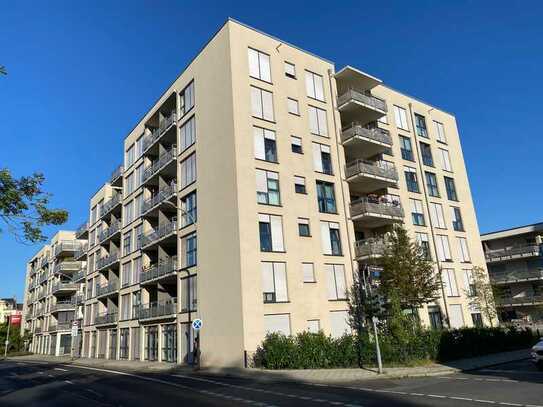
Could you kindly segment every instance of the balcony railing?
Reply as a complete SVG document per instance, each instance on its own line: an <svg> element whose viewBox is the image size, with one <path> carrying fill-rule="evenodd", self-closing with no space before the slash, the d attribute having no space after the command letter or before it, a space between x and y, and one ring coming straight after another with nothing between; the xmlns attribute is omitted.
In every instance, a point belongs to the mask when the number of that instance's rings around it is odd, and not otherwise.
<svg viewBox="0 0 543 407"><path fill-rule="evenodd" d="M177 148L174 146L169 150L163 153L153 163L146 167L143 173L142 179L143 183L151 177L161 169L168 163L176 157Z"/></svg>
<svg viewBox="0 0 543 407"><path fill-rule="evenodd" d="M116 252L109 255L99 258L96 262L96 270L100 270L115 263L115 262L119 261L119 254Z"/></svg>
<svg viewBox="0 0 543 407"><path fill-rule="evenodd" d="M72 275L72 282L75 283L85 278L86 274L86 268L82 268L81 270L77 272Z"/></svg>
<svg viewBox="0 0 543 407"><path fill-rule="evenodd" d="M158 128L152 131L152 133L144 137L143 142L143 151L145 151L159 139L164 133L167 129L175 123L176 119L176 114L174 110L168 117L161 121Z"/></svg>
<svg viewBox="0 0 543 407"><path fill-rule="evenodd" d="M77 259L81 258L84 254L85 255L88 249L88 243L82 243L79 248L78 248L74 254L74 258Z"/></svg>
<svg viewBox="0 0 543 407"><path fill-rule="evenodd" d="M386 247L386 243L384 239L374 238L367 239L361 240L355 242L355 251L356 257L368 257L381 256L385 253Z"/></svg>
<svg viewBox="0 0 543 407"><path fill-rule="evenodd" d="M117 179L123 175L124 169L123 165L119 165L112 173L110 179L110 183L113 184Z"/></svg>
<svg viewBox="0 0 543 407"><path fill-rule="evenodd" d="M398 174L396 169L393 164L385 164L381 163L362 160L357 160L347 164L345 170L347 178L362 174L367 174L371 176L385 178L390 180L394 182L398 181Z"/></svg>
<svg viewBox="0 0 543 407"><path fill-rule="evenodd" d="M136 308L136 317L139 319L147 319L173 315L177 313L177 304L176 297L172 299L164 302L154 302L146 304L143 304Z"/></svg>
<svg viewBox="0 0 543 407"><path fill-rule="evenodd" d="M112 209L121 203L122 197L120 193L114 193L110 199L101 205L100 210L100 216L103 217L109 213Z"/></svg>
<svg viewBox="0 0 543 407"><path fill-rule="evenodd" d="M366 105L383 112L387 112L386 102L383 100L370 95L367 95L352 89L350 89L338 97L337 103L340 107L345 104L352 100L359 103Z"/></svg>
<svg viewBox="0 0 543 407"><path fill-rule="evenodd" d="M534 305L543 304L543 295L528 295L520 297L497 297L495 301L497 306L518 305Z"/></svg>
<svg viewBox="0 0 543 407"><path fill-rule="evenodd" d="M350 211L351 217L354 217L367 215L371 216L372 215L383 217L399 218L403 218L404 214L401 205L398 201L390 201L365 197L352 202L350 205Z"/></svg>
<svg viewBox="0 0 543 407"><path fill-rule="evenodd" d="M140 274L140 280L142 283L151 280L167 275L176 271L177 269L177 257L175 256L167 261L152 265L142 270Z"/></svg>
<svg viewBox="0 0 543 407"><path fill-rule="evenodd" d="M118 283L116 282L109 282L108 284L104 285L97 285L96 288L96 297L97 297L110 294L117 291L118 289Z"/></svg>
<svg viewBox="0 0 543 407"><path fill-rule="evenodd" d="M383 144L390 147L393 143L393 140L388 131L384 129L378 128L374 128L370 129L361 125L355 121L351 126L343 129L341 138L342 142L346 142L354 137L359 137L364 138Z"/></svg>
<svg viewBox="0 0 543 407"><path fill-rule="evenodd" d="M151 230L142 236L142 248L158 241L172 233L176 232L177 228L177 223L175 217L173 220L160 226L155 230Z"/></svg>
<svg viewBox="0 0 543 407"><path fill-rule="evenodd" d="M63 273L76 271L80 270L82 266L82 262L78 261L62 261L64 262L57 263L54 268L54 273Z"/></svg>
<svg viewBox="0 0 543 407"><path fill-rule="evenodd" d="M160 203L174 195L177 191L177 186L175 182L173 182L168 186L161 189L154 195L148 199L143 202L142 209L142 213L145 213Z"/></svg>
<svg viewBox="0 0 543 407"><path fill-rule="evenodd" d="M115 324L117 321L117 312L109 313L105 312L107 313L102 313L97 315L95 318L95 325Z"/></svg>
<svg viewBox="0 0 543 407"><path fill-rule="evenodd" d="M89 224L90 223L86 222L84 223L78 227L78 228L75 235L77 239L81 238L88 230Z"/></svg>
<svg viewBox="0 0 543 407"><path fill-rule="evenodd" d="M489 250L485 252L485 257L488 262L504 260L511 258L516 258L537 256L541 255L541 253L539 245L525 245L523 246L519 246L507 248L493 250Z"/></svg>
<svg viewBox="0 0 543 407"><path fill-rule="evenodd" d="M42 327L35 327L34 329L34 333L37 334L42 333Z"/></svg>
<svg viewBox="0 0 543 407"><path fill-rule="evenodd" d="M49 274L45 273L41 275L38 280L40 284L44 282L48 279L48 275Z"/></svg>
<svg viewBox="0 0 543 407"><path fill-rule="evenodd" d="M66 252L75 252L81 243L74 241L63 241L58 243L55 247L54 252L54 256L56 257L60 255L61 253Z"/></svg>
<svg viewBox="0 0 543 407"><path fill-rule="evenodd" d="M74 309L76 305L74 301L61 301L56 303L51 306L51 313L60 311L65 310L69 310Z"/></svg>
<svg viewBox="0 0 543 407"><path fill-rule="evenodd" d="M539 280L543 279L543 269L538 269L536 270L524 270L505 272L493 273L489 273L490 279L492 283L504 283L521 282L528 281Z"/></svg>
<svg viewBox="0 0 543 407"><path fill-rule="evenodd" d="M53 286L52 291L53 294L59 291L74 291L78 289L79 285L75 283L62 282L58 282Z"/></svg>
<svg viewBox="0 0 543 407"><path fill-rule="evenodd" d="M84 301L84 296L83 294L79 294L74 296L74 303L78 305L83 303Z"/></svg>
<svg viewBox="0 0 543 407"><path fill-rule="evenodd" d="M121 222L117 221L113 223L107 228L100 233L98 238L99 242L102 242L109 238L120 231L121 227Z"/></svg>

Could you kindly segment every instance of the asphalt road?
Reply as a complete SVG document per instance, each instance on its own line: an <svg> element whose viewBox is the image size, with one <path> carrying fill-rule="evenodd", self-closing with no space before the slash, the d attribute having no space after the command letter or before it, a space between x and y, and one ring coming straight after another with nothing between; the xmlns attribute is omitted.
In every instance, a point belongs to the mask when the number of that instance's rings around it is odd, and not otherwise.
<svg viewBox="0 0 543 407"><path fill-rule="evenodd" d="M314 405L329 406L453 406L457 407L493 405L512 406L543 406L543 372L539 371L528 361L510 363L469 373L435 377L402 379L377 379L334 386L304 384L296 382L273 382L218 376L187 374L139 374L41 362L0 361L0 407L23 406L49 406L53 407L71 406L147 406L160 407L169 405L182 406L310 406Z"/></svg>

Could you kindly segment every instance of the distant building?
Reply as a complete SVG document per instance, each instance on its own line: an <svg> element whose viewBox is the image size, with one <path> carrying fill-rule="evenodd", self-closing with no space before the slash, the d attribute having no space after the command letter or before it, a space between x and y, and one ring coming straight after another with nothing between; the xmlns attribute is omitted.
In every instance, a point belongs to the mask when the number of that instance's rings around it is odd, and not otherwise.
<svg viewBox="0 0 543 407"><path fill-rule="evenodd" d="M12 315L17 314L21 314L22 304L18 304L15 298L2 298L0 301L0 324L3 324L7 322L7 318Z"/></svg>
<svg viewBox="0 0 543 407"><path fill-rule="evenodd" d="M504 323L512 322L531 325L543 325L543 257L542 253L543 223L538 223L505 230L482 234L481 238L485 255L491 283L495 289L495 298L500 321Z"/></svg>

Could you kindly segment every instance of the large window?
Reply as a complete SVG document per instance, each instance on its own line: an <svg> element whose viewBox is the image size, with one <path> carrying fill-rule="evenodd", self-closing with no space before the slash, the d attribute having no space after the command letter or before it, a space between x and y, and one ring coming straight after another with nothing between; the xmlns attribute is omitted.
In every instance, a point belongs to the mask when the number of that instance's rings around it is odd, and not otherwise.
<svg viewBox="0 0 543 407"><path fill-rule="evenodd" d="M444 268L442 271L443 283L446 295L449 297L458 297L459 293L454 269Z"/></svg>
<svg viewBox="0 0 543 407"><path fill-rule="evenodd" d="M193 108L195 103L194 88L194 80L180 93L180 111L182 116L188 112Z"/></svg>
<svg viewBox="0 0 543 407"><path fill-rule="evenodd" d="M125 197L134 191L134 182L135 172L131 172L126 178L125 183Z"/></svg>
<svg viewBox="0 0 543 407"><path fill-rule="evenodd" d="M439 150L441 161L441 165L443 170L450 172L452 172L452 168L450 160L449 152L447 150L443 149L440 148Z"/></svg>
<svg viewBox="0 0 543 407"><path fill-rule="evenodd" d="M415 235L417 243L422 249L427 259L431 259L431 253L428 235L427 233L417 232L416 231Z"/></svg>
<svg viewBox="0 0 543 407"><path fill-rule="evenodd" d="M126 294L121 296L121 320L126 320L130 319L131 315L131 313L130 294Z"/></svg>
<svg viewBox="0 0 543 407"><path fill-rule="evenodd" d="M264 329L265 333L280 333L286 336L291 335L290 320L290 314L271 314L269 315L264 315Z"/></svg>
<svg viewBox="0 0 543 407"><path fill-rule="evenodd" d="M314 167L315 171L323 173L332 175L333 174L330 150L330 146L318 143L313 142L313 155Z"/></svg>
<svg viewBox="0 0 543 407"><path fill-rule="evenodd" d="M162 326L162 361L172 363L177 361L177 333L176 324L168 324Z"/></svg>
<svg viewBox="0 0 543 407"><path fill-rule="evenodd" d="M129 261L122 265L122 272L121 276L122 286L123 287L129 286L131 283L131 279L132 275L131 270L131 262Z"/></svg>
<svg viewBox="0 0 543 407"><path fill-rule="evenodd" d="M467 239L463 237L457 237L458 251L458 255L461 262L466 263L470 262L471 261L468 247Z"/></svg>
<svg viewBox="0 0 543 407"><path fill-rule="evenodd" d="M458 201L458 199L455 185L454 180L453 178L444 176L444 180L448 199L452 201Z"/></svg>
<svg viewBox="0 0 543 407"><path fill-rule="evenodd" d="M420 142L419 145L420 145L421 153L422 160L424 165L433 167L434 163L430 145L426 143Z"/></svg>
<svg viewBox="0 0 543 407"><path fill-rule="evenodd" d="M405 109L398 106L394 105L394 114L396 126L401 129L405 130L409 130L409 128L407 118L407 114Z"/></svg>
<svg viewBox="0 0 543 407"><path fill-rule="evenodd" d="M128 149L125 154L125 169L127 169L134 163L135 159L135 148L133 143Z"/></svg>
<svg viewBox="0 0 543 407"><path fill-rule="evenodd" d="M439 190L436 176L434 173L426 172L425 173L426 181L428 193L431 196L435 197L439 197Z"/></svg>
<svg viewBox="0 0 543 407"><path fill-rule="evenodd" d="M195 181L196 181L196 154L194 153L181 162L180 166L181 172L180 189L184 188Z"/></svg>
<svg viewBox="0 0 543 407"><path fill-rule="evenodd" d="M302 267L303 281L305 283L312 283L316 282L315 276L314 265L313 263L302 263Z"/></svg>
<svg viewBox="0 0 543 407"><path fill-rule="evenodd" d="M196 133L195 118L193 115L189 120L182 125L180 129L180 148L181 146L180 152L182 152L189 147L195 143L196 139Z"/></svg>
<svg viewBox="0 0 543 407"><path fill-rule="evenodd" d="M124 206L124 216L123 221L124 219L124 225L128 225L130 223L134 220L133 201L130 201L129 203Z"/></svg>
<svg viewBox="0 0 543 407"><path fill-rule="evenodd" d="M128 359L129 355L129 336L130 328L121 328L120 331L120 351L119 355L120 359L124 359L124 360Z"/></svg>
<svg viewBox="0 0 543 407"><path fill-rule="evenodd" d="M318 202L319 212L324 213L337 213L334 189L334 184L332 183L321 181L316 181L317 197Z"/></svg>
<svg viewBox="0 0 543 407"><path fill-rule="evenodd" d="M462 218L460 210L460 208L456 207L451 207L452 217L452 225L454 230L457 231L464 231L464 227Z"/></svg>
<svg viewBox="0 0 543 407"><path fill-rule="evenodd" d="M436 134L436 136L437 140L443 143L446 143L447 141L446 139L444 127L442 123L435 121L434 122L434 127Z"/></svg>
<svg viewBox="0 0 543 407"><path fill-rule="evenodd" d="M441 311L439 307L439 306L428 306L428 314L431 328L435 330L440 330L444 327L443 326Z"/></svg>
<svg viewBox="0 0 543 407"><path fill-rule="evenodd" d="M281 216L265 214L259 214L259 225L260 247L261 251L266 252L283 252L284 250L282 220Z"/></svg>
<svg viewBox="0 0 543 407"><path fill-rule="evenodd" d="M435 242L436 242L437 252L437 256L439 261L452 261L448 237L445 235L436 235Z"/></svg>
<svg viewBox="0 0 543 407"><path fill-rule="evenodd" d="M310 131L312 134L322 136L327 136L328 134L327 122L326 111L322 109L312 106L308 106L308 111Z"/></svg>
<svg viewBox="0 0 543 407"><path fill-rule="evenodd" d="M187 236L186 236L181 239L182 263L182 267L192 267L196 266L197 262L197 238L196 233L193 233Z"/></svg>
<svg viewBox="0 0 543 407"><path fill-rule="evenodd" d="M421 226L425 226L424 211L423 213L422 201L415 199L410 199L411 208L411 212L413 225Z"/></svg>
<svg viewBox="0 0 543 407"><path fill-rule="evenodd" d="M342 256L342 250L340 234L339 223L324 221L320 221L321 231L321 238L322 242L323 254L328 255Z"/></svg>
<svg viewBox="0 0 543 407"><path fill-rule="evenodd" d="M414 158L412 146L410 138L403 136L399 136L400 139L400 143L401 155L403 159L411 161L414 161Z"/></svg>
<svg viewBox="0 0 543 407"><path fill-rule="evenodd" d="M280 205L279 177L279 173L257 169L256 172L257 198L257 202L261 204L276 205Z"/></svg>
<svg viewBox="0 0 543 407"><path fill-rule="evenodd" d="M143 163L136 167L136 168L134 172L135 176L135 188L137 188L142 184L143 180L144 167Z"/></svg>
<svg viewBox="0 0 543 407"><path fill-rule="evenodd" d="M289 113L300 116L299 105L299 104L297 100L292 98L287 98L287 108Z"/></svg>
<svg viewBox="0 0 543 407"><path fill-rule="evenodd" d="M443 208L441 204L437 203L431 203L429 204L430 210L430 217L432 221L433 226L437 228L444 229L446 229L446 224L445 222Z"/></svg>
<svg viewBox="0 0 543 407"><path fill-rule="evenodd" d="M264 53L254 49L250 48L248 50L249 70L249 74L251 77L259 79L267 82L271 82L270 56Z"/></svg>
<svg viewBox="0 0 543 407"><path fill-rule="evenodd" d="M188 312L190 307L190 311L197 311L197 275L191 275L193 276L182 278L181 281L181 312Z"/></svg>
<svg viewBox="0 0 543 407"><path fill-rule="evenodd" d="M405 167L404 170L407 188L409 192L416 192L416 193L420 192L416 171L414 168L409 167Z"/></svg>
<svg viewBox="0 0 543 407"><path fill-rule="evenodd" d="M277 162L276 136L274 131L258 127L253 127L254 141L254 148L255 158L271 162Z"/></svg>
<svg viewBox="0 0 543 407"><path fill-rule="evenodd" d="M415 113L415 120L416 132L418 136L428 138L428 134L427 130L426 123L424 116Z"/></svg>
<svg viewBox="0 0 543 407"><path fill-rule="evenodd" d="M287 302L288 300L286 269L286 263L282 262L261 262L263 299L264 303Z"/></svg>
<svg viewBox="0 0 543 407"><path fill-rule="evenodd" d="M271 92L252 86L251 87L252 115L257 118L270 121L274 121L273 96Z"/></svg>
<svg viewBox="0 0 543 407"><path fill-rule="evenodd" d="M196 191L194 191L181 198L181 206L182 210L181 221L181 227L184 227L194 223L197 221L197 200Z"/></svg>
<svg viewBox="0 0 543 407"><path fill-rule="evenodd" d="M350 334L349 318L348 311L342 311L330 311L330 335L334 338L338 338L346 334Z"/></svg>
<svg viewBox="0 0 543 407"><path fill-rule="evenodd" d="M135 284L140 282L140 274L142 270L142 257L137 257L139 258L134 259L132 267L132 282Z"/></svg>
<svg viewBox="0 0 543 407"><path fill-rule="evenodd" d="M324 101L324 95L323 78L322 76L306 70L305 74L305 78L307 94L308 97L322 101Z"/></svg>
<svg viewBox="0 0 543 407"><path fill-rule="evenodd" d="M331 264L325 264L325 273L327 277L328 295L328 300L343 300L347 298L347 293L345 277L345 271L343 265Z"/></svg>
<svg viewBox="0 0 543 407"><path fill-rule="evenodd" d="M123 255L125 256L130 253L131 253L132 249L131 251L132 234L131 231L128 231L128 232L124 234L123 241Z"/></svg>

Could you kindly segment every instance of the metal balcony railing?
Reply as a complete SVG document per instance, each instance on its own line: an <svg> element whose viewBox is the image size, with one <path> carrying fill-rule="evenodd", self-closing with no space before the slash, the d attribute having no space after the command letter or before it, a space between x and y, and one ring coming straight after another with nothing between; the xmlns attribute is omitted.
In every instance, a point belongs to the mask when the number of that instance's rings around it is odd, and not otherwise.
<svg viewBox="0 0 543 407"><path fill-rule="evenodd" d="M80 244L79 242L73 241L62 241L57 244L54 249L54 256L56 257L63 252L75 252Z"/></svg>
<svg viewBox="0 0 543 407"><path fill-rule="evenodd" d="M370 239L359 240L355 242L355 251L356 257L365 257L382 256L385 252L387 246L385 240L380 238L368 238Z"/></svg>
<svg viewBox="0 0 543 407"><path fill-rule="evenodd" d="M142 236L142 247L144 247L158 241L172 233L176 232L177 228L177 223L175 217L173 220L167 223L160 225L156 230L152 230L148 232Z"/></svg>
<svg viewBox="0 0 543 407"><path fill-rule="evenodd" d="M148 199L143 202L142 209L142 213L144 214L157 205L167 199L174 195L177 191L177 186L175 182L173 182L168 186L161 189L154 195Z"/></svg>
<svg viewBox="0 0 543 407"><path fill-rule="evenodd" d="M76 305L74 301L59 301L51 306L51 313L59 311L66 310L74 309Z"/></svg>
<svg viewBox="0 0 543 407"><path fill-rule="evenodd" d="M105 312L107 313L103 313L96 315L94 323L96 325L113 324L117 322L117 312L113 312L111 313Z"/></svg>
<svg viewBox="0 0 543 407"><path fill-rule="evenodd" d="M124 171L124 167L123 165L119 165L112 173L110 179L110 183L113 184L118 178L122 176Z"/></svg>
<svg viewBox="0 0 543 407"><path fill-rule="evenodd" d="M147 304L143 304L136 308L136 319L145 319L161 317L169 315L173 315L177 313L177 304L176 297L172 299L164 302L152 302Z"/></svg>
<svg viewBox="0 0 543 407"><path fill-rule="evenodd" d="M393 143L393 140L388 131L384 129L378 128L374 128L370 129L361 125L361 124L357 122L353 122L350 126L343 129L341 137L342 143L355 137L360 137L375 141L376 142L384 144L390 147Z"/></svg>
<svg viewBox="0 0 543 407"><path fill-rule="evenodd" d="M80 270L82 267L82 262L78 261L62 261L64 262L57 263L54 268L54 273L64 273L76 271Z"/></svg>
<svg viewBox="0 0 543 407"><path fill-rule="evenodd" d="M174 272L177 270L177 257L175 256L167 261L161 262L157 264L152 265L143 269L140 273L140 281L143 282L149 281Z"/></svg>
<svg viewBox="0 0 543 407"><path fill-rule="evenodd" d="M174 110L169 114L171 115L161 121L158 128L154 129L151 134L144 137L142 145L144 152L157 141L164 134L166 130L176 122L177 116Z"/></svg>
<svg viewBox="0 0 543 407"><path fill-rule="evenodd" d="M75 259L78 259L82 257L87 252L88 248L88 243L82 243L79 248L75 251L74 256Z"/></svg>
<svg viewBox="0 0 543 407"><path fill-rule="evenodd" d="M84 295L83 294L79 294L74 296L74 303L78 305L83 303L84 299Z"/></svg>
<svg viewBox="0 0 543 407"><path fill-rule="evenodd" d="M38 334L42 332L42 327L35 327L34 329L34 333Z"/></svg>
<svg viewBox="0 0 543 407"><path fill-rule="evenodd" d="M110 199L101 205L100 210L100 216L103 217L109 213L112 209L121 203L122 197L120 193L114 193Z"/></svg>
<svg viewBox="0 0 543 407"><path fill-rule="evenodd" d="M489 273L490 279L492 283L506 283L530 281L543 279L543 269L537 269L535 270L524 270L505 272L493 273Z"/></svg>
<svg viewBox="0 0 543 407"><path fill-rule="evenodd" d="M86 268L82 268L81 270L77 272L72 275L72 282L75 283L85 278L86 274Z"/></svg>
<svg viewBox="0 0 543 407"><path fill-rule="evenodd" d="M401 204L397 201L392 201L392 202L364 197L350 203L350 211L351 217L354 217L364 215L369 215L386 216L396 218L403 218L404 214Z"/></svg>
<svg viewBox="0 0 543 407"><path fill-rule="evenodd" d="M543 304L543 295L528 295L520 297L497 297L495 300L497 306L518 305L530 305Z"/></svg>
<svg viewBox="0 0 543 407"><path fill-rule="evenodd" d="M387 106L385 101L376 97L362 93L356 90L350 89L338 97L337 103L340 107L345 104L352 100L363 104L379 110L383 112L387 112Z"/></svg>
<svg viewBox="0 0 543 407"><path fill-rule="evenodd" d="M177 150L174 145L171 149L163 153L158 157L158 159L153 162L145 168L142 177L142 182L144 182L154 175L156 173L162 169L162 168L176 157Z"/></svg>
<svg viewBox="0 0 543 407"><path fill-rule="evenodd" d="M541 255L540 246L535 244L533 245L528 245L518 246L506 248L501 249L489 250L485 252L485 256L486 260L490 262L505 259L512 257L520 257L537 256Z"/></svg>
<svg viewBox="0 0 543 407"><path fill-rule="evenodd" d="M40 284L44 282L48 279L48 275L49 274L45 273L41 275L38 280Z"/></svg>
<svg viewBox="0 0 543 407"><path fill-rule="evenodd" d="M52 292L53 294L59 291L61 291L65 290L70 291L77 290L78 288L78 284L74 283L62 282L58 282L52 286Z"/></svg>
<svg viewBox="0 0 543 407"><path fill-rule="evenodd" d="M78 239L88 231L89 223L87 222L85 222L77 228L75 236Z"/></svg>
<svg viewBox="0 0 543 407"><path fill-rule="evenodd" d="M100 270L118 261L119 261L119 254L116 252L109 255L99 258L96 262L96 270Z"/></svg>
<svg viewBox="0 0 543 407"><path fill-rule="evenodd" d="M100 233L98 238L99 242L102 242L117 233L120 232L121 228L121 222L117 221L113 223L107 228Z"/></svg>
<svg viewBox="0 0 543 407"><path fill-rule="evenodd" d="M118 283L116 282L109 282L108 284L102 285L96 285L96 297L109 294L117 291L118 289Z"/></svg>
<svg viewBox="0 0 543 407"><path fill-rule="evenodd" d="M347 164L345 168L346 176L348 178L358 175L362 174L366 174L377 177L385 178L390 180L394 182L398 182L398 174L396 169L393 164L386 164L378 162L374 162L363 160L357 160Z"/></svg>

